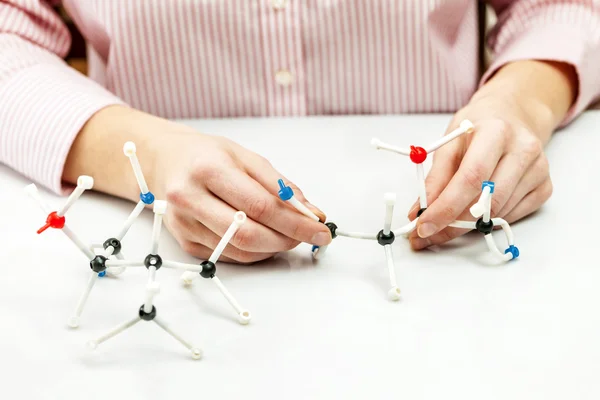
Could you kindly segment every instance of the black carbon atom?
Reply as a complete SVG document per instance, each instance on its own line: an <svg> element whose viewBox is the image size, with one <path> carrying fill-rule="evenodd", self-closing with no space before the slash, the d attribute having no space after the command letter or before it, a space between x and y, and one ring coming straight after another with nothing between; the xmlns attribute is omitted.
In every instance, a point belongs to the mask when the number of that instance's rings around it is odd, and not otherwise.
<svg viewBox="0 0 600 400"><path fill-rule="evenodd" d="M395 236L392 230L388 235L385 235L383 230L381 230L377 235L377 240L378 242L381 246L390 245L395 241Z"/></svg>
<svg viewBox="0 0 600 400"><path fill-rule="evenodd" d="M153 320L155 318L156 314L156 309L154 305L152 307L151 311L148 313L147 314L144 310L144 305L142 305L139 310L139 316L142 320L149 321Z"/></svg>
<svg viewBox="0 0 600 400"><path fill-rule="evenodd" d="M204 278L212 278L215 276L216 272L216 268L215 264L210 261L204 261L201 263L202 269L200 273L200 275Z"/></svg>
<svg viewBox="0 0 600 400"><path fill-rule="evenodd" d="M423 213L424 212L425 212L427 208L422 208L418 211L417 216L418 217L420 217Z"/></svg>
<svg viewBox="0 0 600 400"><path fill-rule="evenodd" d="M152 265L153 266L158 270L162 265L162 259L159 255L155 254L151 254L147 255L144 261L144 265L149 269Z"/></svg>
<svg viewBox="0 0 600 400"><path fill-rule="evenodd" d="M104 271L107 269L106 264L107 258L100 255L96 255L90 262L90 268L95 272L99 273Z"/></svg>
<svg viewBox="0 0 600 400"><path fill-rule="evenodd" d="M483 221L483 217L476 221L476 229L480 232L486 235L490 234L493 230L494 225L492 221L491 220L487 222L487 223Z"/></svg>
<svg viewBox="0 0 600 400"><path fill-rule="evenodd" d="M332 222L329 222L325 224L330 231L332 239L335 239L337 236L336 231L338 228L336 224Z"/></svg>
<svg viewBox="0 0 600 400"><path fill-rule="evenodd" d="M112 254L116 255L120 253L122 247L121 243L118 239L114 238L109 238L103 243L103 247L105 250L110 246L112 246L114 250Z"/></svg>

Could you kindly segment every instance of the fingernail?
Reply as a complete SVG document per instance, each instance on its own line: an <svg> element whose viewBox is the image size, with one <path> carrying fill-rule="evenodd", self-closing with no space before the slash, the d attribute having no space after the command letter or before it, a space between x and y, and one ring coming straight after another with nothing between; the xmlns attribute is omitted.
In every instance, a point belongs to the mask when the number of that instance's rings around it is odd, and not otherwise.
<svg viewBox="0 0 600 400"><path fill-rule="evenodd" d="M322 232L317 232L312 238L312 242L311 244L319 246L323 246L329 244L329 243L331 239L331 235L330 233Z"/></svg>
<svg viewBox="0 0 600 400"><path fill-rule="evenodd" d="M437 226L432 223L428 222L420 225L417 232L418 232L419 237L424 238L430 237L431 236L437 232Z"/></svg>

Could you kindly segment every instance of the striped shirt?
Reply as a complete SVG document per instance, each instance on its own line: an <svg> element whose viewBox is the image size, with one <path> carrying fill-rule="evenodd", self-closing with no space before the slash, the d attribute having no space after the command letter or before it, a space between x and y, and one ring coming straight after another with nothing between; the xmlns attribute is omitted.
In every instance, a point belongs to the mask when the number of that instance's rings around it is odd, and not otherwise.
<svg viewBox="0 0 600 400"><path fill-rule="evenodd" d="M478 86L505 63L526 58L569 62L576 67L579 79L579 96L568 117L573 118L593 101L600 91L600 74L595 70L600 64L600 6L598 0L489 0L499 19L488 38L494 61L483 75L479 70L479 44L478 9L476 0L66 0L62 2L88 43L89 77L81 75L61 61L70 48L70 33L52 7L57 1L25 0L0 0L0 161L57 193L61 191L61 174L70 146L83 125L98 110L110 104L125 104L165 118L209 118L255 116L298 116L322 114L379 114L451 112L465 105Z"/></svg>

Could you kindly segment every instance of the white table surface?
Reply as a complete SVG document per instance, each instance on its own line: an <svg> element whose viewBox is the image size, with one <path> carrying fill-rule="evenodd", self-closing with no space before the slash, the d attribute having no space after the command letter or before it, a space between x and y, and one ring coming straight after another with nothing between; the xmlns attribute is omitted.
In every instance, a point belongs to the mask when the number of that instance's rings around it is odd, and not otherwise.
<svg viewBox="0 0 600 400"><path fill-rule="evenodd" d="M191 289L182 288L177 271L160 269L161 292L155 300L159 315L191 341L204 348L204 359L194 362L185 349L153 324L142 322L90 353L85 343L135 315L144 297L146 269L132 269L113 279L104 277L93 290L77 331L65 326L90 273L87 261L58 231L34 234L46 218L21 190L29 181L0 165L1 250L0 309L0 399L176 399L180 398L251 399L600 399L600 275L596 232L600 219L595 212L599 182L600 113L594 110L554 137L547 150L556 192L539 214L513 226L522 257L505 265L494 265L482 237L474 233L436 251L412 252L403 237L394 244L396 270L403 297L399 303L386 300L388 282L383 249L375 243L338 238L320 263L311 261L309 244L257 266L218 265L220 278L254 316L250 326L241 326L211 281L197 280ZM215 120L186 122L203 131L227 136L268 157L344 230L379 231L384 215L383 194L389 191L398 193L394 227L402 225L417 194L414 166L405 158L369 147L372 136L400 145L425 144L442 134L450 116L434 116L344 117L297 119ZM115 233L134 205L95 193L86 193L67 216L72 228L87 241L102 241ZM123 241L126 258L145 256L149 250L152 213L146 210ZM170 234L163 231L160 252L164 259L194 261L178 248ZM43 191L46 200L58 205L64 200Z"/></svg>

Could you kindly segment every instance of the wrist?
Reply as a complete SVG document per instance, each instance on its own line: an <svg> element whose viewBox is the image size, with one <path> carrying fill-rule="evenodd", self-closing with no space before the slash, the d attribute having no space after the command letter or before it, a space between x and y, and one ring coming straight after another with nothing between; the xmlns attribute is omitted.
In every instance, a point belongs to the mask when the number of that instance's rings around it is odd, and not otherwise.
<svg viewBox="0 0 600 400"><path fill-rule="evenodd" d="M128 159L123 153L124 142L131 141L136 144L137 152L143 172L149 185L153 184L155 151L152 142L155 136L152 131L159 129L164 120L121 105L107 107L99 111L90 118L79 133L72 146L66 161L63 173L63 180L70 183L75 183L79 175L91 175L94 179L94 190L102 192L133 201L139 201L139 188Z"/></svg>
<svg viewBox="0 0 600 400"><path fill-rule="evenodd" d="M510 105L515 109L511 111L533 130L552 133L563 121L576 99L578 83L574 68L568 64L563 63L528 60L509 63L498 70L478 91L473 97L473 101L477 101L483 98L493 97Z"/></svg>

